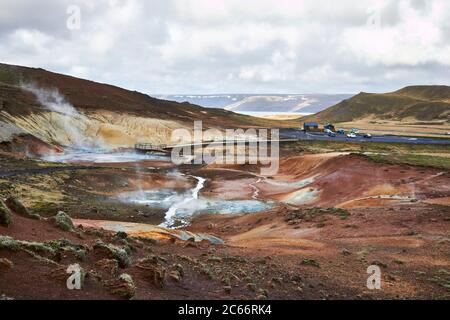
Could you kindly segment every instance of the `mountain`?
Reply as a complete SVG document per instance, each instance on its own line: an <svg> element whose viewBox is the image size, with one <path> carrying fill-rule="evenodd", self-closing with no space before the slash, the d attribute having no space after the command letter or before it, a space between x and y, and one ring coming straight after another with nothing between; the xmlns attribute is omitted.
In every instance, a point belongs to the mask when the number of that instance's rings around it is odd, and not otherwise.
<svg viewBox="0 0 450 320"><path fill-rule="evenodd" d="M104 145L118 147L128 147L137 142L168 143L173 130L179 128L192 129L194 120L203 120L203 127L230 128L242 128L262 126L279 126L288 124L238 114L218 108L205 108L189 103L179 103L155 98L145 94L91 81L51 72L42 69L0 64L0 141L8 140L13 135L24 133L32 135L48 143L63 145L73 145L79 143L78 140L94 142L99 145L101 141Z"/></svg>
<svg viewBox="0 0 450 320"><path fill-rule="evenodd" d="M409 86L394 92L377 94L373 93L361 93L349 99L347 99L329 108L314 115L305 117L301 120L327 122L346 122L364 119L397 120L407 120L432 121L436 120L446 121L450 121L450 86L439 86Z"/></svg>
<svg viewBox="0 0 450 320"><path fill-rule="evenodd" d="M158 96L161 98L181 102L186 101L206 107L214 107L241 113L250 113L254 112L265 113L301 113L306 114L319 112L330 106L350 97L352 95L344 94L268 94L264 95L258 94L218 94L214 95L174 95Z"/></svg>
<svg viewBox="0 0 450 320"><path fill-rule="evenodd" d="M113 111L125 111L131 114L148 116L157 118L184 121L191 121L195 118L213 122L214 125L229 124L231 118L238 125L253 125L260 120L249 117L243 117L235 118L235 114L219 109L207 109L188 103L178 103L155 98L136 91L131 91L114 86L77 78L47 71L43 69L0 64L0 80L2 99L6 105L8 102L4 95L8 91L19 103L26 102L31 108L38 107L35 103L30 106L30 94L26 95L20 87L20 83L34 84L42 88L57 89L64 98L76 108L86 111L104 110ZM26 108L18 110L9 110L15 112L30 111ZM205 111L209 116L205 118Z"/></svg>

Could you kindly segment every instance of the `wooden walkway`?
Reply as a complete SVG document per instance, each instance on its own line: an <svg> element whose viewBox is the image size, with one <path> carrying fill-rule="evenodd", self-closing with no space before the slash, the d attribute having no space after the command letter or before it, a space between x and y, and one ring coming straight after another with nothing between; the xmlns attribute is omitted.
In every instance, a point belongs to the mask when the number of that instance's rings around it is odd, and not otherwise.
<svg viewBox="0 0 450 320"><path fill-rule="evenodd" d="M174 148L210 147L214 147L218 146L227 147L233 145L247 145L252 144L267 143L269 146L271 143L278 142L279 144L290 143L294 143L299 141L299 139L280 139L278 140L232 140L212 141L197 143L186 144L172 145L168 145L170 146L164 144L158 145L147 143L139 143L135 145L135 149L140 152L170 153Z"/></svg>

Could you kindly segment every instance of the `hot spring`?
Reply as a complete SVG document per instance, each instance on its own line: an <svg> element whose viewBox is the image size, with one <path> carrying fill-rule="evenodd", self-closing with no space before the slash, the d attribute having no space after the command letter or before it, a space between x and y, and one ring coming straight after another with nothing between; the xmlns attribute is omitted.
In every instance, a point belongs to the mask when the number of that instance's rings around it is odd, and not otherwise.
<svg viewBox="0 0 450 320"><path fill-rule="evenodd" d="M121 201L146 205L150 207L166 210L165 220L160 226L167 227L173 227L174 225L183 226L187 225L191 217L202 214L246 214L259 212L273 208L276 203L272 201L248 200L225 200L199 197L199 193L204 186L205 179L201 177L191 176L197 180L197 184L193 189L181 192L169 189L146 190L142 191L123 193L118 197Z"/></svg>
<svg viewBox="0 0 450 320"><path fill-rule="evenodd" d="M114 152L105 150L85 149L75 149L67 151L61 154L50 154L43 157L42 159L50 162L71 163L79 162L94 163L120 163L137 162L147 160L153 160L170 161L170 157L165 155L137 153L133 152Z"/></svg>
<svg viewBox="0 0 450 320"><path fill-rule="evenodd" d="M224 200L211 198L201 197L199 195L204 186L206 180L201 177L185 175L176 171L164 173L169 180L178 179L182 176L187 177L196 181L195 185L192 189L184 190L177 190L169 188L164 188L145 190L139 187L136 191L121 193L115 200L124 203L131 203L145 205L149 207L163 210L165 213L165 220L160 226L165 227L184 226L188 224L191 217L196 215L205 214L244 214L260 212L271 208L275 206L275 202L271 201L263 201L255 199L243 200ZM48 155L42 159L50 162L67 163L138 163L142 161L149 160L170 161L170 157L165 155L136 153L132 152L114 152L105 150L87 149L68 149L65 153ZM135 167L137 173L146 168L139 165Z"/></svg>

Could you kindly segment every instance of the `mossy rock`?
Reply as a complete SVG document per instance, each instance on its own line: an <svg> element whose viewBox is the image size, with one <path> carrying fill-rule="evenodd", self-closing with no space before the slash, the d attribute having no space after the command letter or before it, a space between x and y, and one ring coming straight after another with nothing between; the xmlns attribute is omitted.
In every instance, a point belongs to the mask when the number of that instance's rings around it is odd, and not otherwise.
<svg viewBox="0 0 450 320"><path fill-rule="evenodd" d="M56 255L56 250L44 243L35 242L31 242L19 240L13 238L8 236L0 236L0 249L7 249L13 251L22 251L27 252L35 256L35 254L43 255L52 257Z"/></svg>
<svg viewBox="0 0 450 320"><path fill-rule="evenodd" d="M66 231L73 231L74 229L74 225L71 219L65 212L61 211L60 211L54 216L54 220L56 224L61 230Z"/></svg>
<svg viewBox="0 0 450 320"><path fill-rule="evenodd" d="M109 280L104 282L105 285L110 288L111 292L120 296L127 299L132 299L134 296L136 292L136 287L134 282L132 278L129 274L122 274L116 279Z"/></svg>
<svg viewBox="0 0 450 320"><path fill-rule="evenodd" d="M0 225L5 226L3 227L8 227L11 225L12 221L12 214L10 210L3 201L0 200Z"/></svg>
<svg viewBox="0 0 450 320"><path fill-rule="evenodd" d="M5 202L6 205L15 213L28 218L39 220L40 218L39 214L34 214L29 211L17 198L13 197L9 197Z"/></svg>
<svg viewBox="0 0 450 320"><path fill-rule="evenodd" d="M122 296L128 299L130 299L133 297L134 297L136 291L136 287L132 278L129 274L124 274L126 273L119 275L119 280L123 283L125 290L122 291Z"/></svg>
<svg viewBox="0 0 450 320"><path fill-rule="evenodd" d="M61 239L57 240L54 240L43 243L57 252L64 252L73 254L77 259L82 261L85 260L87 251L89 249L82 245L77 245L66 239Z"/></svg>
<svg viewBox="0 0 450 320"><path fill-rule="evenodd" d="M100 241L99 241L94 245L94 249L104 250L110 254L110 256L118 261L120 267L124 268L128 267L131 263L131 261L126 250L119 247L117 247L111 244L106 244Z"/></svg>
<svg viewBox="0 0 450 320"><path fill-rule="evenodd" d="M7 249L13 251L22 251L27 253L38 259L48 261L48 259L53 260L58 260L62 252L71 253L80 260L84 260L86 254L87 248L81 245L76 245L65 239L58 240L54 240L47 242L42 243L38 242L33 242L18 240L8 236L0 236L0 249Z"/></svg>

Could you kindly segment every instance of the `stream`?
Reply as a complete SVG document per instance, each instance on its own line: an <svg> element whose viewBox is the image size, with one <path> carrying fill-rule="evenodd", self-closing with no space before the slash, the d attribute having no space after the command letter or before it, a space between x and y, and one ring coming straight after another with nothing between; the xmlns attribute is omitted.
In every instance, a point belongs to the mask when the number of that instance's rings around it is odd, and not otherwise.
<svg viewBox="0 0 450 320"><path fill-rule="evenodd" d="M159 225L165 227L169 227L173 226L174 222L174 218L176 215L178 210L184 210L187 208L193 208L195 205L194 201L198 199L198 195L200 191L204 186L206 179L200 177L194 176L190 176L197 180L196 188L192 189L192 193L191 197L185 197L182 201L173 203L170 207L165 216L166 221Z"/></svg>
<svg viewBox="0 0 450 320"><path fill-rule="evenodd" d="M217 198L200 197L200 193L205 185L206 179L202 177L191 175L179 174L183 176L187 176L196 180L196 185L192 189L184 190L179 190L170 188L163 188L143 190L139 188L135 191L121 193L115 199L125 203L132 203L144 205L153 208L160 209L165 211L165 221L159 225L166 228L178 228L188 225L191 217L200 214L242 214L253 213L267 210L275 206L275 202L259 200L258 197L259 189L253 184L254 192L252 199L244 200L224 200ZM68 163L126 163L139 162L145 160L151 160L170 161L169 157L162 155L144 154L129 152L114 152L102 150L77 150L67 150L64 154L48 155L43 159L51 162ZM172 179L177 179L175 174ZM136 172L139 172L139 168L136 168ZM260 180L254 183L260 183Z"/></svg>
<svg viewBox="0 0 450 320"><path fill-rule="evenodd" d="M200 193L204 186L207 179L197 176L188 176L197 180L196 187L182 192L167 188L137 191L123 193L118 197L121 201L129 203L135 203L165 210L165 221L159 226L169 228L177 228L185 226L189 224L189 219L196 215L203 214L243 214L260 212L275 207L275 201L264 201L256 199L242 200L224 200L215 198L201 197Z"/></svg>

